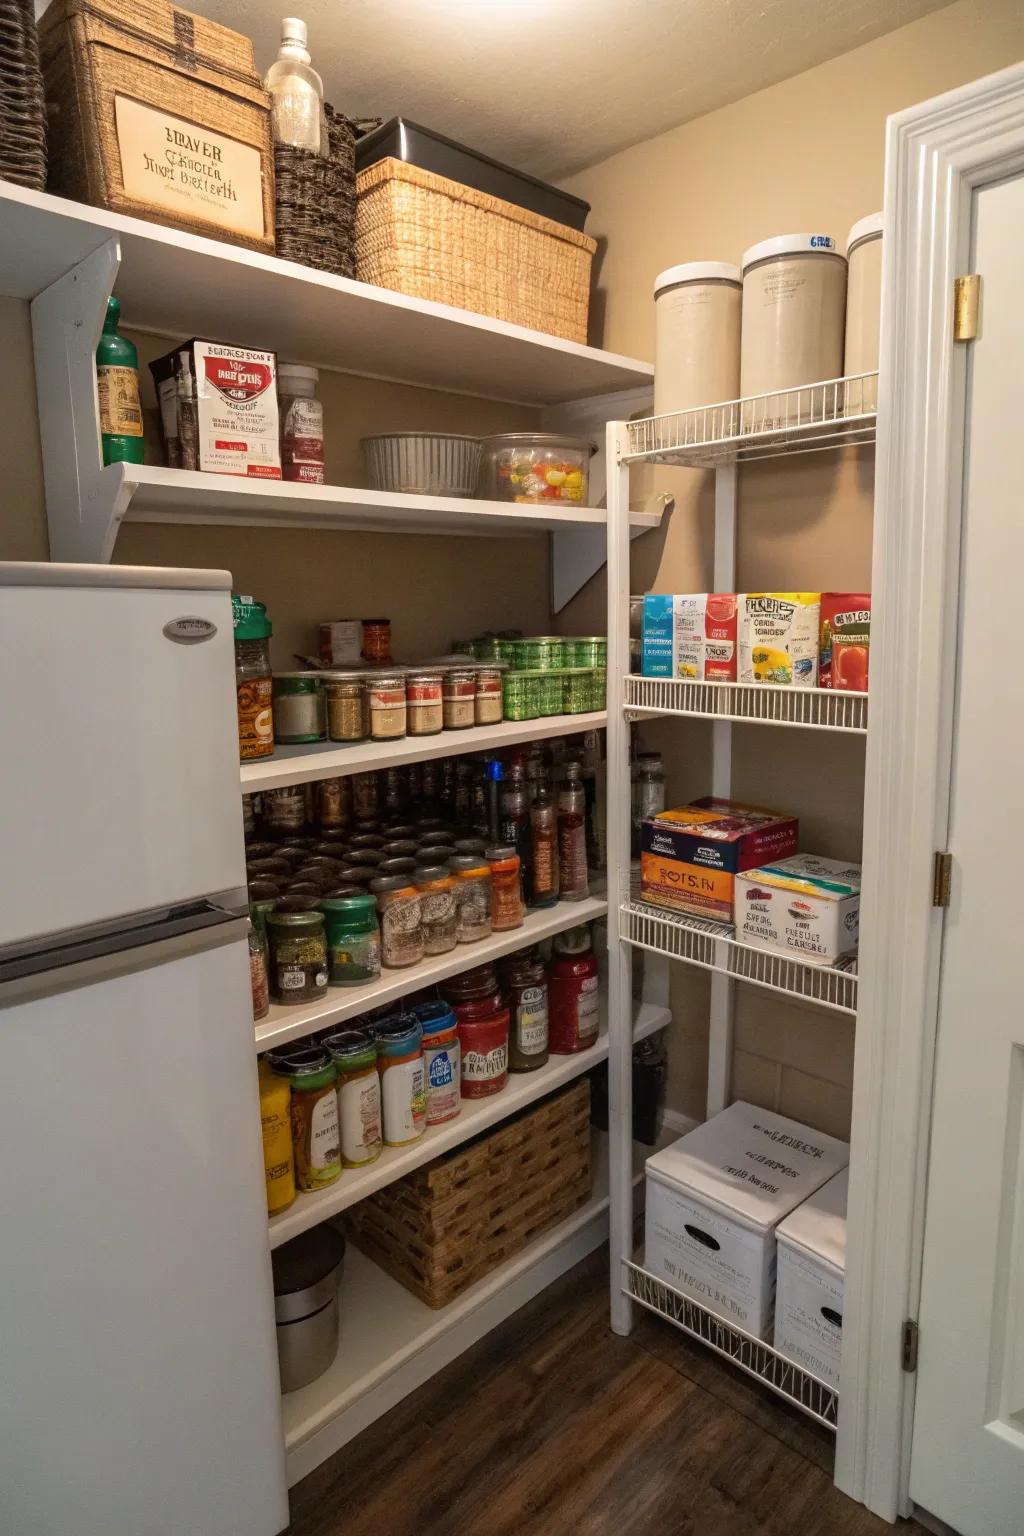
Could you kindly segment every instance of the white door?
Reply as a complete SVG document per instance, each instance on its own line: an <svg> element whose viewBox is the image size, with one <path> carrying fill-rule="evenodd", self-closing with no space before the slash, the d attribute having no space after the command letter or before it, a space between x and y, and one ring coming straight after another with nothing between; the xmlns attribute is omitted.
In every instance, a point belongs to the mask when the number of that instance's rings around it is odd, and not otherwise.
<svg viewBox="0 0 1024 1536"><path fill-rule="evenodd" d="M960 642L951 784L949 844L954 860L952 905L945 920L920 1311L920 1346L910 1483L913 1500L967 1536L1020 1536L1024 1529L1024 1001L1022 990L1024 843L1024 622L1024 460L1021 398L1024 385L1024 176L974 194L972 270L982 274L982 324L969 356L959 615Z"/></svg>

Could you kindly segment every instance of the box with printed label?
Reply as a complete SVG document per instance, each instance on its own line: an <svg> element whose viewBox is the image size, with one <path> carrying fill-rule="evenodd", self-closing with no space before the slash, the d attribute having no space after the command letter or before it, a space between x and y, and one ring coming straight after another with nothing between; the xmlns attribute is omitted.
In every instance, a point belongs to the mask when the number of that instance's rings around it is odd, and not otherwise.
<svg viewBox="0 0 1024 1536"><path fill-rule="evenodd" d="M679 678L697 681L736 681L736 668L737 608L735 594L698 594L678 595L648 594L644 598L642 632L642 672L645 677Z"/></svg>
<svg viewBox="0 0 1024 1536"><path fill-rule="evenodd" d="M734 921L734 882L739 872L786 857L798 848L798 819L716 797L706 797L684 807L667 811L641 824L641 898L653 904L727 924Z"/></svg>
<svg viewBox="0 0 1024 1536"><path fill-rule="evenodd" d="M822 688L844 691L866 692L868 688L871 616L871 593L826 593L821 594L819 683Z"/></svg>
<svg viewBox="0 0 1024 1536"><path fill-rule="evenodd" d="M788 686L813 687L817 685L820 646L819 623L821 594L816 592L741 593L738 597L737 621L739 658L737 679L742 683L763 683Z"/></svg>
<svg viewBox="0 0 1024 1536"><path fill-rule="evenodd" d="M161 421L168 464L178 468L253 478L282 479L275 353L192 338L150 365L160 393Z"/></svg>
<svg viewBox="0 0 1024 1536"><path fill-rule="evenodd" d="M861 866L809 854L798 854L737 875L735 891L736 937L752 946L773 950L812 964L831 965L845 955L855 953L858 945Z"/></svg>
<svg viewBox="0 0 1024 1536"><path fill-rule="evenodd" d="M752 1335L764 1338L771 1326L775 1299L776 1251L775 1230L779 1222L848 1164L848 1145L768 1110L740 1101L646 1161L645 1270Z"/></svg>
<svg viewBox="0 0 1024 1536"><path fill-rule="evenodd" d="M774 1348L799 1366L832 1386L838 1386L844 1297L848 1172L844 1169L787 1217L777 1228L777 1288L775 1310Z"/></svg>

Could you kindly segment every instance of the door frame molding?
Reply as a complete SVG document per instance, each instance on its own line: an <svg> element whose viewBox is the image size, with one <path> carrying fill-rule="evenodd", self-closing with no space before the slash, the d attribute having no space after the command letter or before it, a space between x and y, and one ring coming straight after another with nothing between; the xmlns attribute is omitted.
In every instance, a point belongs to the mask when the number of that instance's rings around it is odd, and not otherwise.
<svg viewBox="0 0 1024 1536"><path fill-rule="evenodd" d="M918 1312L943 913L931 906L934 851L946 847L952 738L967 345L952 343L953 282L969 270L972 194L977 187L1024 171L1024 66L1015 66L890 117L886 133L882 328L875 499L870 726L867 743L859 997L854 1085L846 1290L836 1483L886 1520L907 1514L914 1380L901 1366L902 1324Z"/></svg>

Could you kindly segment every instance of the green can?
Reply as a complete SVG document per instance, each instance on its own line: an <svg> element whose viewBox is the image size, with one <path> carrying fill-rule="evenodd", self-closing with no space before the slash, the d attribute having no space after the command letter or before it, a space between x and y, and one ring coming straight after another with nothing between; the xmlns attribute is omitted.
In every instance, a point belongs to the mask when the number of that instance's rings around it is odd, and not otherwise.
<svg viewBox="0 0 1024 1536"><path fill-rule="evenodd" d="M563 688L561 671L547 671L539 674L537 681L539 692L539 715L545 718L563 713Z"/></svg>
<svg viewBox="0 0 1024 1536"><path fill-rule="evenodd" d="M579 668L607 668L607 638L603 636L592 636L573 639L570 643L572 654L566 664Z"/></svg>
<svg viewBox="0 0 1024 1536"><path fill-rule="evenodd" d="M366 893L324 898L317 904L323 913L326 930L329 985L339 987L361 985L380 976L380 933L375 896Z"/></svg>
<svg viewBox="0 0 1024 1536"><path fill-rule="evenodd" d="M591 707L592 688L590 669L572 668L562 673L562 704L563 712L569 714L579 714L588 712Z"/></svg>
<svg viewBox="0 0 1024 1536"><path fill-rule="evenodd" d="M489 634L475 638L472 642L472 653L475 659L481 661L493 661L501 659L500 652L500 641L497 635Z"/></svg>
<svg viewBox="0 0 1024 1536"><path fill-rule="evenodd" d="M519 671L510 671L505 674L502 681L503 703L503 716L505 720L520 721L538 718L540 711L539 681L536 674Z"/></svg>
<svg viewBox="0 0 1024 1536"><path fill-rule="evenodd" d="M591 670L591 711L603 711L606 707L606 669L598 667Z"/></svg>
<svg viewBox="0 0 1024 1536"><path fill-rule="evenodd" d="M519 670L558 670L566 666L566 642L559 636L542 636L538 637L528 637L515 641L513 645L513 665Z"/></svg>

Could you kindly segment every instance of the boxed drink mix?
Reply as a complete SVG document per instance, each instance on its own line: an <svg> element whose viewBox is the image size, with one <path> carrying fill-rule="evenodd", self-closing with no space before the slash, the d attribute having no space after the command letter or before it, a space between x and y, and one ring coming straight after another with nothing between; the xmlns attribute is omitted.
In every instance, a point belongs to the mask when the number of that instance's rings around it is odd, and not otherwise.
<svg viewBox="0 0 1024 1536"><path fill-rule="evenodd" d="M738 680L742 683L763 683L787 686L814 687L818 683L820 592L765 592L740 594L738 598Z"/></svg>
<svg viewBox="0 0 1024 1536"><path fill-rule="evenodd" d="M668 810L641 824L641 899L682 913L726 923L734 922L735 879L740 873L795 854L798 842L798 819L721 798L707 797L684 807Z"/></svg>
<svg viewBox="0 0 1024 1536"><path fill-rule="evenodd" d="M822 688L846 691L866 692L868 687L871 616L871 593L823 593L821 597L819 682Z"/></svg>
<svg viewBox="0 0 1024 1536"><path fill-rule="evenodd" d="M192 338L150 365L158 397L167 463L173 467L254 478L282 479L275 353Z"/></svg>
<svg viewBox="0 0 1024 1536"><path fill-rule="evenodd" d="M642 670L645 677L679 678L697 681L736 681L737 600L734 594L693 594L683 595L647 594L643 601Z"/></svg>

